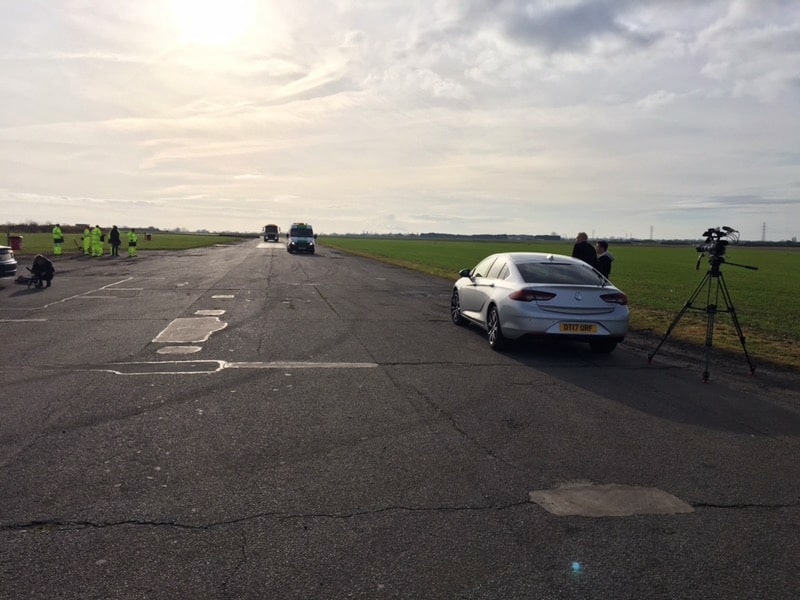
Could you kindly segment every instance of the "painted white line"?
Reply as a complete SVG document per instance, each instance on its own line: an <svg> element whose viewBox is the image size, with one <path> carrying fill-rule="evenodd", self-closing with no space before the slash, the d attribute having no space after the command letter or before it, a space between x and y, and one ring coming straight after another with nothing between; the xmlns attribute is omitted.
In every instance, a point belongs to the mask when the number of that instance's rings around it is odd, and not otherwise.
<svg viewBox="0 0 800 600"><path fill-rule="evenodd" d="M179 361L151 361L116 363L106 368L100 368L88 369L92 371L107 372L122 376L169 375L207 375L217 373L229 368L246 369L273 369L277 370L306 369L343 369L378 368L378 363L366 363L356 362L352 363L338 362L304 362L300 361L252 362L231 363L223 360L211 360ZM170 370L141 370L142 366L161 367L171 365ZM207 370L188 370L180 366L207 366ZM140 368L140 370L125 371L126 367Z"/></svg>
<svg viewBox="0 0 800 600"><path fill-rule="evenodd" d="M130 277L127 278L117 282L111 283L101 287L100 289L102 290L118 286L123 283L130 281L134 278ZM138 289L142 289L140 288L135 288Z"/></svg>
<svg viewBox="0 0 800 600"><path fill-rule="evenodd" d="M190 354L198 352L203 349L201 346L168 346L158 350L156 354Z"/></svg>
<svg viewBox="0 0 800 600"><path fill-rule="evenodd" d="M235 298L235 295L231 294L219 294L217 295L212 295L212 299L230 299Z"/></svg>
<svg viewBox="0 0 800 600"><path fill-rule="evenodd" d="M45 304L42 308L47 308L58 304L65 303L70 300L81 298L90 298L94 297L99 298L104 298L117 299L117 296L90 296L95 292L104 291L111 287L124 283L133 279L131 276L122 280L105 285L83 293L64 298L54 302Z"/></svg>
<svg viewBox="0 0 800 600"><path fill-rule="evenodd" d="M0 322L10 323L17 322L47 322L47 319L45 319L39 318L35 319L31 318L33 319L0 319Z"/></svg>
<svg viewBox="0 0 800 600"><path fill-rule="evenodd" d="M223 368L246 369L344 369L375 368L379 366L377 363L367 362L357 362L353 363L343 362L322 362L300 361L274 361L272 362L230 362L225 364Z"/></svg>
<svg viewBox="0 0 800 600"><path fill-rule="evenodd" d="M202 316L221 316L225 314L226 310L218 309L205 309L201 310L197 310L194 314Z"/></svg>
<svg viewBox="0 0 800 600"><path fill-rule="evenodd" d="M201 359L199 360L175 360L153 361L137 361L113 363L107 368L99 368L87 369L91 371L107 371L122 375L131 374L141 375L146 374L206 374L218 371L224 368L225 361L212 359ZM207 365L210 369L203 371L193 371L181 370L156 372L152 371L145 371L132 373L128 373L118 370L112 367L123 368L127 366L163 366L166 365L174 365L174 369L179 369L179 365L203 366Z"/></svg>

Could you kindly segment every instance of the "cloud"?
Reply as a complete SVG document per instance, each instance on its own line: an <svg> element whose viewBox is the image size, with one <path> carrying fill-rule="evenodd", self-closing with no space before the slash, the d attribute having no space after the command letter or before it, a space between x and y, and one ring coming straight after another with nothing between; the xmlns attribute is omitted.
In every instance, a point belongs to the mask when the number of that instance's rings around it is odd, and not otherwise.
<svg viewBox="0 0 800 600"><path fill-rule="evenodd" d="M43 12L33 3L12 3L0 24L0 161L0 196L12 217L69 221L96 203L107 202L100 214L124 224L137 202L144 202L149 223L188 228L246 228L255 222L309 219L322 231L422 231L548 233L574 234L577 213L583 228L610 236L627 232L648 233L651 225L667 237L696 234L697 203L710 212L762 210L785 238L800 220L797 196L798 83L800 6L789 1L682 0L439 0L412 2L393 0L280 3L258 1L248 30L226 46L183 43L161 0L142 0L121 10L119 1L66 0Z"/></svg>

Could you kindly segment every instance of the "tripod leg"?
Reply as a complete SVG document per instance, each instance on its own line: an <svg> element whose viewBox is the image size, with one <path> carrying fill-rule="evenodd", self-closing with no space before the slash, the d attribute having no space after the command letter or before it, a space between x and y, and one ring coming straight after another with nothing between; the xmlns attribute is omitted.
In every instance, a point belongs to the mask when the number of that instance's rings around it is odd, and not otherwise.
<svg viewBox="0 0 800 600"><path fill-rule="evenodd" d="M652 362L652 360L660 348L669 336L687 310L696 308L692 305L706 284L710 279L710 272L708 272L681 309L669 326L665 334L653 352L648 355L648 362Z"/></svg>
<svg viewBox="0 0 800 600"><path fill-rule="evenodd" d="M722 273L718 273L714 277L717 281L716 291L713 304L711 301L712 297L712 292L711 285L709 285L706 308L707 320L705 343L705 369L703 373L703 382L708 382L710 377L710 370L709 370L711 350L713 345L713 331L720 291L720 286L718 277Z"/></svg>
<svg viewBox="0 0 800 600"><path fill-rule="evenodd" d="M750 369L751 374L755 374L755 367L752 362L745 345L745 337L742 330L734 307L726 284L721 271L719 275L720 286L725 303L727 312L731 315L732 321L744 353L745 357Z"/></svg>

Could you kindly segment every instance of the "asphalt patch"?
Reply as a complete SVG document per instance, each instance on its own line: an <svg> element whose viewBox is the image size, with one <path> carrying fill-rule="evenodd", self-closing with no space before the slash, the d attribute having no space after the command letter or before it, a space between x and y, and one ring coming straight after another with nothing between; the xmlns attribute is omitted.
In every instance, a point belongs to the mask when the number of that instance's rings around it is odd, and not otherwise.
<svg viewBox="0 0 800 600"><path fill-rule="evenodd" d="M611 517L620 517L636 515L666 515L694 512L692 506L675 496L657 488L632 486L617 484L598 485L588 484L571 484L556 489L535 491L529 493L530 500L546 509L550 513L560 516Z"/></svg>

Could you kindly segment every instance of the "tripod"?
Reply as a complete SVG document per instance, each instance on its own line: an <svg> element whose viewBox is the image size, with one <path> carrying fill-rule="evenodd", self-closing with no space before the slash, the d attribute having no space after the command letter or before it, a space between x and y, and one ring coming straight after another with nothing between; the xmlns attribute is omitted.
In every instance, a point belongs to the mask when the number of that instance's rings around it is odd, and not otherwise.
<svg viewBox="0 0 800 600"><path fill-rule="evenodd" d="M703 373L703 382L708 382L710 376L709 369L710 355L712 347L713 329L716 315L721 312L730 314L751 373L755 373L755 368L746 349L744 336L723 275L720 269L720 265L725 262L724 257L711 254L710 259L710 268L700 283L669 326L665 334L653 352L648 355L648 362L653 362L651 361L684 314L689 310L704 311L707 316L705 346L705 369ZM707 286L706 306L702 308L694 306L694 302ZM758 268L729 262L728 264L754 270ZM724 303L724 309L719 306L720 295ZM698 259L698 266L701 259L702 255Z"/></svg>

